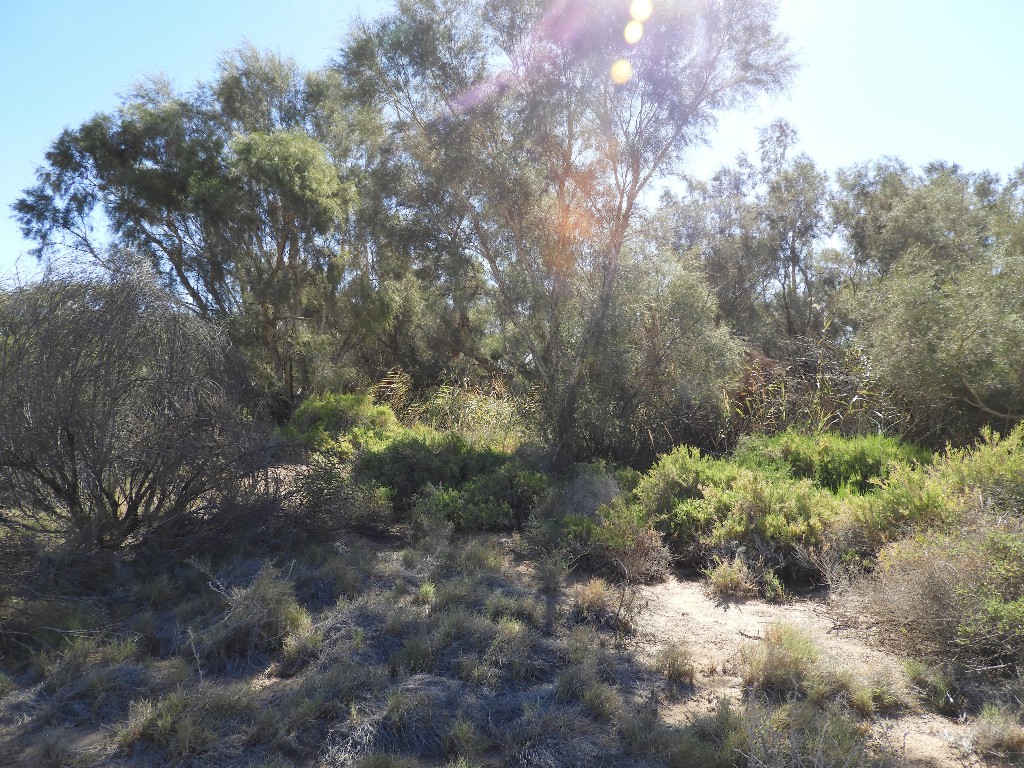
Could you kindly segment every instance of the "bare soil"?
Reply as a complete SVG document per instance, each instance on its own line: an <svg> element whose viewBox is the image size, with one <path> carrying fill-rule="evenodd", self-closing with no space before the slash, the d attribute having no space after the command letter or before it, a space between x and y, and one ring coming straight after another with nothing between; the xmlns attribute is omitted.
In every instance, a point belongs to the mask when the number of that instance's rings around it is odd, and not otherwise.
<svg viewBox="0 0 1024 768"><path fill-rule="evenodd" d="M900 659L887 651L871 645L862 628L844 627L831 612L826 592L812 593L781 603L768 603L761 600L723 601L712 597L703 582L670 576L665 582L642 588L646 604L637 622L645 640L653 649L672 642L682 642L693 652L699 675L694 695L682 701L670 703L662 713L671 722L684 723L712 709L721 696L739 702L743 696L742 682L736 672L741 645L762 639L766 627L777 622L789 623L811 636L834 662L875 676L882 675L911 702L912 696ZM982 765L981 759L970 750L970 731L967 725L911 706L897 714L875 720L873 736L905 758L910 765L952 768Z"/></svg>

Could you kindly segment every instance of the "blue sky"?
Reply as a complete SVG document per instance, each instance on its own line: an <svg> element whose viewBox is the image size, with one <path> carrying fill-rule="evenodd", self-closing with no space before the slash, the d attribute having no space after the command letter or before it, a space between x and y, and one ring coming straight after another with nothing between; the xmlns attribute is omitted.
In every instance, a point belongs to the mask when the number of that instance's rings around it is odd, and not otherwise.
<svg viewBox="0 0 1024 768"><path fill-rule="evenodd" d="M1024 99L1019 95L1024 72L1020 38L1024 30L1024 3L1014 0L782 0L780 26L791 37L802 66L789 93L741 114L722 115L713 147L695 152L689 171L705 176L742 150L756 147L756 130L780 115L798 129L802 149L827 171L884 155L896 155L916 166L937 158L957 162L969 170L991 170L1005 175L1024 163ZM8 210L11 203L30 184L50 142L66 127L77 125L95 113L116 108L119 96L141 77L162 72L183 88L212 76L219 55L244 40L294 57L303 68L322 66L336 51L355 15L372 16L391 5L385 0L181 0L166 2L131 0L0 0L0 166L0 278L13 276L18 256L27 249ZM23 276L34 267L27 256L18 265Z"/></svg>

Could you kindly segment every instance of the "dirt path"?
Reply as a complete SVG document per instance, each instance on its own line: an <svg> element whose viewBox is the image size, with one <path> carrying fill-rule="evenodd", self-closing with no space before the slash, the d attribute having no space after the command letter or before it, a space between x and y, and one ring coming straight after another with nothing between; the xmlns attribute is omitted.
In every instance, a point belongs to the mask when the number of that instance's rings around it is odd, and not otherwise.
<svg viewBox="0 0 1024 768"><path fill-rule="evenodd" d="M700 676L697 696L666 709L665 717L683 723L697 714L711 709L721 695L738 702L742 696L742 685L737 673L739 650L744 643L755 642L762 637L767 626L776 622L784 622L798 627L814 639L830 658L843 665L866 674L882 676L898 689L906 690L908 686L900 660L891 654L866 644L862 633L840 628L832 618L823 596L801 597L786 603L774 604L756 600L733 602L718 601L709 596L702 582L671 577L663 583L645 588L647 606L638 622L654 647L675 641L684 642L694 654ZM980 761L967 749L969 731L963 724L931 713L906 711L899 715L877 720L874 729L876 737L904 756L910 765L955 768L981 765Z"/></svg>

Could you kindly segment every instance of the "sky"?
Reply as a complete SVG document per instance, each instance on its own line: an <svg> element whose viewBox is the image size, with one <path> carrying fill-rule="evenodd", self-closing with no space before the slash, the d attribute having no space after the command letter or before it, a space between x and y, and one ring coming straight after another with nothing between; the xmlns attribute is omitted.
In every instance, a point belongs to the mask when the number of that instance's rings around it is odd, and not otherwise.
<svg viewBox="0 0 1024 768"><path fill-rule="evenodd" d="M1024 72L1019 39L1024 30L1024 1L1001 0L781 0L779 27L789 36L801 66L787 94L761 102L743 113L722 114L711 146L694 151L688 172L702 177L731 162L739 151L755 152L758 129L783 116L798 130L800 149L829 171L892 154L916 166L942 158L970 170L990 170L1006 176L1024 163L1024 101L1019 94ZM112 111L134 82L161 72L184 90L213 76L218 58L244 41L294 57L302 68L321 67L336 53L356 16L371 17L391 7L389 0L97 0L0 0L0 279L30 276L36 267L10 213L10 205L31 183L49 145L64 128L77 126L97 112Z"/></svg>

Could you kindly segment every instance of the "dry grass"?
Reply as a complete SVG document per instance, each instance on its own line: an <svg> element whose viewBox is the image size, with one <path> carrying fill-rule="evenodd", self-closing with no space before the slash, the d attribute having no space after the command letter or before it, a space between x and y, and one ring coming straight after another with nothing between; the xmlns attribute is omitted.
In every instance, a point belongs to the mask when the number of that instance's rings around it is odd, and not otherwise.
<svg viewBox="0 0 1024 768"><path fill-rule="evenodd" d="M743 559L736 555L730 560L716 557L713 563L704 573L708 580L709 586L713 594L720 597L733 598L747 598L756 596L758 591L755 576Z"/></svg>
<svg viewBox="0 0 1024 768"><path fill-rule="evenodd" d="M973 725L973 735L975 748L984 754L1006 758L1018 757L1024 754L1024 727L1021 723L1020 718L1007 709L993 705L986 705Z"/></svg>
<svg viewBox="0 0 1024 768"><path fill-rule="evenodd" d="M226 596L228 609L222 618L199 635L198 650L203 659L222 663L230 659L248 660L255 655L280 651L288 638L311 637L312 621L308 612L297 603L291 583L281 577L273 567L265 565L249 587L231 589Z"/></svg>
<svg viewBox="0 0 1024 768"><path fill-rule="evenodd" d="M652 669L676 685L693 685L696 674L696 667L692 654L686 646L680 643L673 643L660 649L655 655L651 664Z"/></svg>

